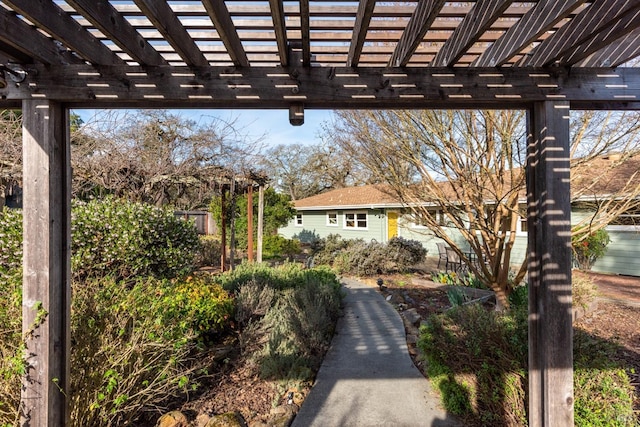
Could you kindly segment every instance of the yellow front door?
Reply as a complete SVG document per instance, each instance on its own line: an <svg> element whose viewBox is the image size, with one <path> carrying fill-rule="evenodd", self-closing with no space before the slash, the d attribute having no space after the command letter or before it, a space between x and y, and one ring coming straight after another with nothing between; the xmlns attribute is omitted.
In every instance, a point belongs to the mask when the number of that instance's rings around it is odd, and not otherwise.
<svg viewBox="0 0 640 427"><path fill-rule="evenodd" d="M398 213L396 212L389 212L387 213L388 225L388 239L390 239L397 236L398 234Z"/></svg>

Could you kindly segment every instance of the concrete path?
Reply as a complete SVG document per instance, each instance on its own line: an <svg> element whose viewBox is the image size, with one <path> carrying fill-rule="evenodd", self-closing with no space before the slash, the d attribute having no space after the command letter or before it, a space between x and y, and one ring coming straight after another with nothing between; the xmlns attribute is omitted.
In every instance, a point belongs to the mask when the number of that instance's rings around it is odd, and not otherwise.
<svg viewBox="0 0 640 427"><path fill-rule="evenodd" d="M356 427L389 426L397 427L440 426L462 426L439 407L439 400L430 387L429 383L413 364L407 349L403 323L398 313L373 287L351 280L344 280L346 295L344 303L344 316L338 320L336 333L319 371L314 385L293 422L292 427L311 427L352 426Z"/></svg>

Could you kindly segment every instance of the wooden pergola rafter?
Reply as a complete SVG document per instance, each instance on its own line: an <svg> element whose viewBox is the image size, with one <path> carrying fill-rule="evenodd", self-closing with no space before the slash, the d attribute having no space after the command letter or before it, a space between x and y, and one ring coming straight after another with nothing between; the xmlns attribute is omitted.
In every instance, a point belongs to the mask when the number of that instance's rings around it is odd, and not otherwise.
<svg viewBox="0 0 640 427"><path fill-rule="evenodd" d="M69 357L69 280L70 180L68 110L74 107L101 108L289 108L292 125L304 123L304 108L520 108L528 110L529 140L527 166L530 307L529 374L529 419L531 426L573 425L571 294L568 110L573 109L640 109L640 69L628 63L640 55L640 7L637 0L533 0L525 3L507 0L378 2L371 0L302 0L285 2L272 0L0 0L0 105L6 108L22 107L24 120L24 256L23 319L26 329L34 323L34 301L42 301L49 316L27 343L31 368L23 383L23 425L54 426L66 424Z"/></svg>

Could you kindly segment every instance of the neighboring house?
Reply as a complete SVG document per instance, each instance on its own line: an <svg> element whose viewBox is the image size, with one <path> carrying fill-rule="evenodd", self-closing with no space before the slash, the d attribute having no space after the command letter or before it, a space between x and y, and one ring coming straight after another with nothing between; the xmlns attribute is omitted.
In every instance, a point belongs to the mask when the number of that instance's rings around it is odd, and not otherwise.
<svg viewBox="0 0 640 427"><path fill-rule="evenodd" d="M373 240L384 242L395 236L421 241L428 250L429 256L438 256L436 243L441 241L426 227L413 223L409 215L403 215L406 210L402 204L386 190L384 185L370 185L338 189L293 202L297 211L296 217L285 227L278 230L280 234L288 238L295 238L305 243L336 233L346 239L360 238L369 241ZM607 227L611 240L606 255L597 261L593 268L594 271L640 276L640 225L632 225L640 223L640 212L630 212ZM632 163L611 173L612 179L607 178L607 164L615 159L600 159L585 170L598 170L603 178L598 185L593 185L582 193L572 205L572 222L576 223L592 212L591 204L614 193L621 183L626 182L623 176L629 177L640 169L640 156L636 156ZM512 252L512 259L516 262L525 258L527 245L526 218L522 217L517 226L515 247ZM434 205L434 215L440 214ZM461 236L460 243L464 245ZM578 185L582 184L578 178Z"/></svg>

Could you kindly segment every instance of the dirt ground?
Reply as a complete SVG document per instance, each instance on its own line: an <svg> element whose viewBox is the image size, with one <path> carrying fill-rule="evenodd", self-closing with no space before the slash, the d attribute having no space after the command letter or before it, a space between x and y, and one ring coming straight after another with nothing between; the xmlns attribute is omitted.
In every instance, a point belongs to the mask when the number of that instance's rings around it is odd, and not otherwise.
<svg viewBox="0 0 640 427"><path fill-rule="evenodd" d="M629 375L636 388L635 410L640 410L640 315L640 278L588 273L599 288L600 295L596 309L578 320L574 326L605 339L615 341L621 345L621 349L616 356L628 366ZM236 411L242 414L249 425L258 425L273 407L284 402L289 391L295 391L296 403L301 403L311 384L305 384L299 389L289 389L283 384L278 385L259 379L254 368L244 357L230 355L224 367L209 384L207 392L195 400L184 405L182 409L191 420L203 413L210 415ZM399 291L408 304L403 309L415 307L424 319L434 313L440 313L450 307L445 289L429 281L427 275L384 276L385 283L390 289ZM411 353L415 354L415 346L409 345ZM374 286L376 278L367 280Z"/></svg>

